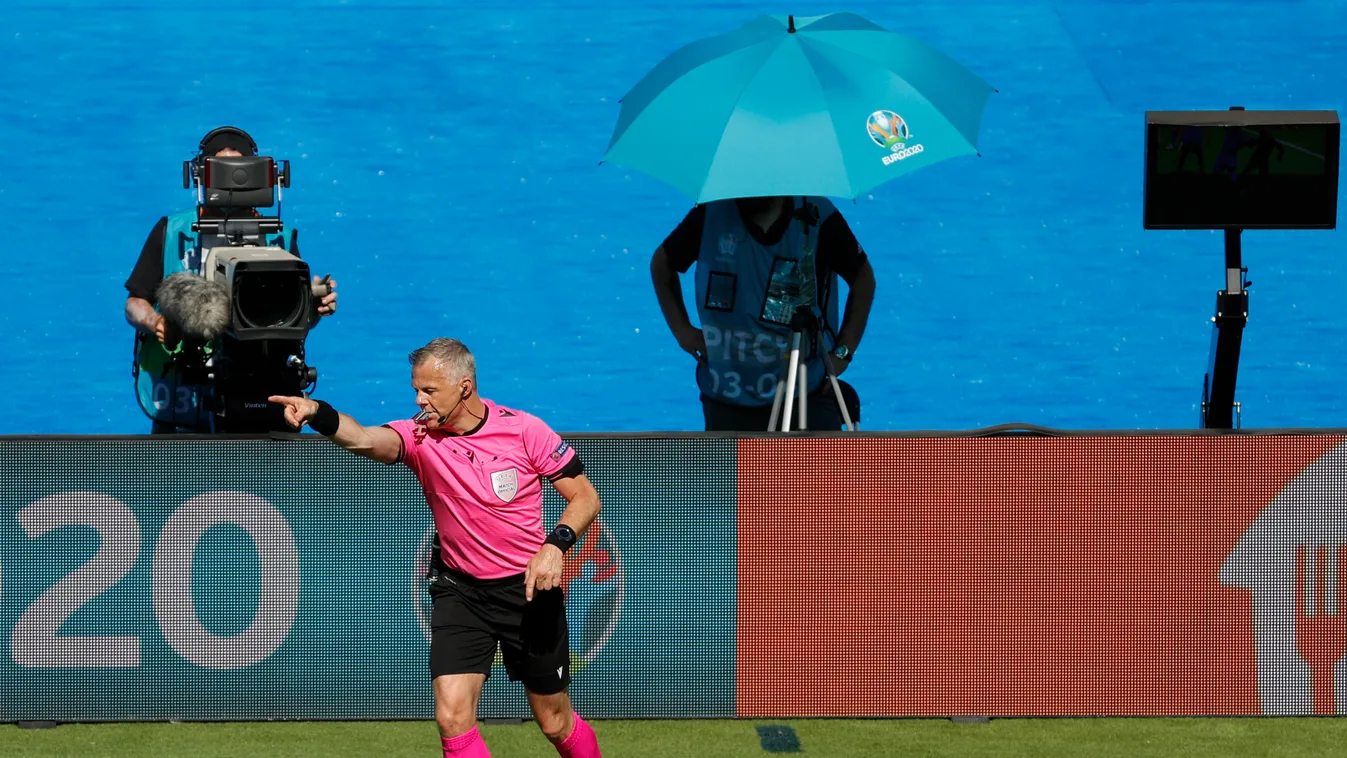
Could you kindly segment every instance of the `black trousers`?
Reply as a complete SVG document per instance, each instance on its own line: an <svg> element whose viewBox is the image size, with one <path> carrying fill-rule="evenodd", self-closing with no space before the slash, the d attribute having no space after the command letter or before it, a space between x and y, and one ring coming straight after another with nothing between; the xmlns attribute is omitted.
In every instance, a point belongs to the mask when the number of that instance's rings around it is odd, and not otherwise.
<svg viewBox="0 0 1347 758"><path fill-rule="evenodd" d="M750 407L732 405L711 399L703 395L702 399L706 431L745 432L766 432L773 405ZM844 427L843 418L830 382L826 380L818 389L807 395L807 422L809 431L841 431ZM839 386L853 423L860 424L860 400L857 391L845 381L838 379ZM798 419L798 403L795 414Z"/></svg>

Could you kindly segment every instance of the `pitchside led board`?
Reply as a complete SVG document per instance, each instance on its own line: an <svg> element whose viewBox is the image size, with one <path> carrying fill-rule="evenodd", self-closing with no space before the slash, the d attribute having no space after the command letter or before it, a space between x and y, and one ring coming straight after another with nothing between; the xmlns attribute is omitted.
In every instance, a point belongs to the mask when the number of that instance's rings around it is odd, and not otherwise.
<svg viewBox="0 0 1347 758"><path fill-rule="evenodd" d="M1269 111L1225 110L1217 111L1155 111L1146 113L1144 200L1144 229L1333 229L1336 225L1339 161L1340 124L1336 111Z"/></svg>
<svg viewBox="0 0 1347 758"><path fill-rule="evenodd" d="M563 574L575 703L586 718L1203 715L1347 714L1347 432L1303 429L1292 433L1010 436L847 435L844 439L568 436L604 502L601 515L567 557ZM357 458L310 433L293 439L0 438L0 721L430 719L435 712L427 665L433 620L424 573L432 529L421 488L409 470ZM527 717L525 694L497 662L479 705L483 718ZM543 522L559 519L564 502L548 487ZM0 757L16 755L15 748L0 736Z"/></svg>

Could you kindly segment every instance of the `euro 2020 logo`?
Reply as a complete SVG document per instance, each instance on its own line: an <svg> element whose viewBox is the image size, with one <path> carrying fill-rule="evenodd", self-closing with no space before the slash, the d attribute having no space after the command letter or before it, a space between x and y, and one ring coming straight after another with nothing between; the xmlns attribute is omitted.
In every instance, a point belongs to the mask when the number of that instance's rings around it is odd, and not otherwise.
<svg viewBox="0 0 1347 758"><path fill-rule="evenodd" d="M877 110L870 114L866 121L867 135L878 146L891 151L881 159L886 166L925 151L922 144L907 144L914 138L906 121L893 110Z"/></svg>
<svg viewBox="0 0 1347 758"><path fill-rule="evenodd" d="M590 526L584 537L567 555L562 580L565 597L571 652L571 672L577 673L594 661L612 636L618 625L625 597L625 573L617 543L603 522L597 518ZM426 578L435 531L432 525L420 540L411 578L412 597L422 632L430 639L433 608ZM502 665L498 649L494 665Z"/></svg>
<svg viewBox="0 0 1347 758"><path fill-rule="evenodd" d="M910 137L910 132L907 124L899 115L892 111L880 110L871 114L867 120L867 131L871 139L880 147L890 148L899 143L905 143Z"/></svg>

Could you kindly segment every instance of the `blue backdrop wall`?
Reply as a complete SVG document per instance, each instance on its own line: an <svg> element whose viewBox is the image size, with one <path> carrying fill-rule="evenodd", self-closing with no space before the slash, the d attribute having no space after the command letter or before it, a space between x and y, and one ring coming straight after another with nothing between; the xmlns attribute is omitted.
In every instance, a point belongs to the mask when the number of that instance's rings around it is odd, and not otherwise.
<svg viewBox="0 0 1347 758"><path fill-rule="evenodd" d="M841 207L872 257L879 285L872 322L849 378L863 392L869 429L955 429L1018 421L1068 428L1195 428L1215 293L1223 285L1219 234L1142 231L1140 218L1142 115L1146 109L1342 108L1347 91L1347 7L1331 2L1067 2L815 3L801 7L729 2L522 2L503 7L299 1L182 7L175 3L27 2L0 7L0 226L4 235L0 313L0 433L133 433L147 428L130 391L131 330L123 321L124 281L154 220L188 203L179 167L206 129L228 122L250 130L267 153L293 160L295 179L283 209L314 269L338 279L341 311L311 335L310 358L321 372L319 395L368 422L406 415L411 406L405 353L438 335L459 336L478 354L484 395L542 415L563 431L682 430L701 428L691 363L668 334L650 291L649 255L690 206L690 200L652 179L600 161L623 94L647 70L680 45L770 12L806 15L847 9L941 47L998 88L983 123L981 154L909 175ZM1340 232L1246 233L1245 258L1254 286L1239 387L1246 426L1347 426L1345 316L1332 285L1344 272Z"/></svg>

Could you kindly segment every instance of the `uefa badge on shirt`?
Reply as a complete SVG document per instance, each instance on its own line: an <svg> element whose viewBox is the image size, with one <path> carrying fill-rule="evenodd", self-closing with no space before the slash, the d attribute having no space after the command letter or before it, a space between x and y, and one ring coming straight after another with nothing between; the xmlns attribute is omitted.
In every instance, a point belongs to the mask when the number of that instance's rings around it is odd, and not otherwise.
<svg viewBox="0 0 1347 758"><path fill-rule="evenodd" d="M562 457L568 448L568 444L564 441L562 441L549 456L554 462L559 462Z"/></svg>
<svg viewBox="0 0 1347 758"><path fill-rule="evenodd" d="M717 260L731 260L734 258L738 243L737 237L733 234L723 234L719 240Z"/></svg>
<svg viewBox="0 0 1347 758"><path fill-rule="evenodd" d="M516 469L510 469L491 473L492 484L494 492L503 502L508 503L512 501L518 492L518 479Z"/></svg>

